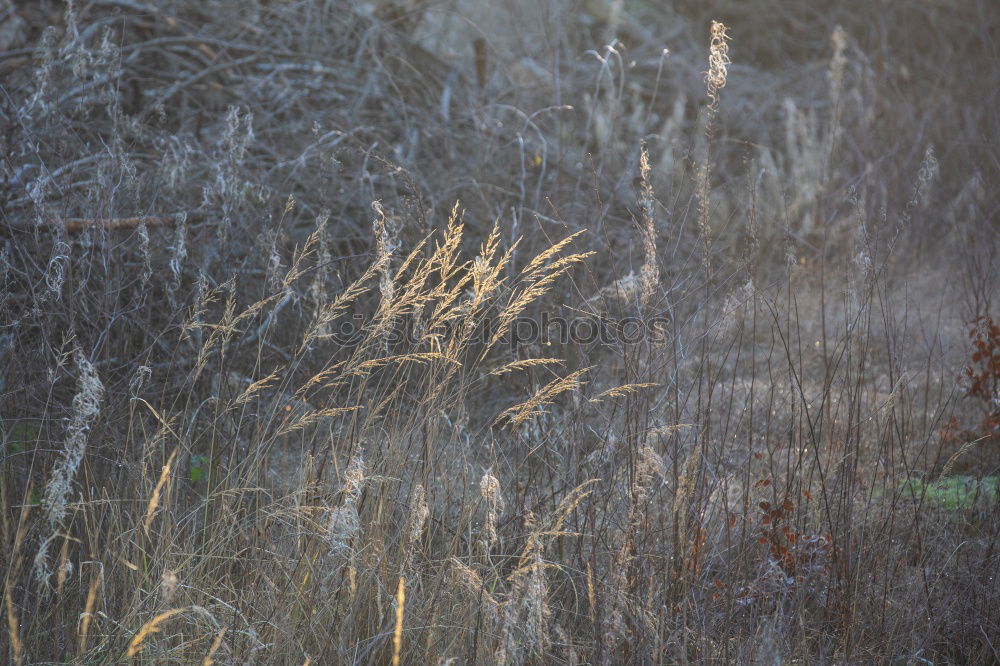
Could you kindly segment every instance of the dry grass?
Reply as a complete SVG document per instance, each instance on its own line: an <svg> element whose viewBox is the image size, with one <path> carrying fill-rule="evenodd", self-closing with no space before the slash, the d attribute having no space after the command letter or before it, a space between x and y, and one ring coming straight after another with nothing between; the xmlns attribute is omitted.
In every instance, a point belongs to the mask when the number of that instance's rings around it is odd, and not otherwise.
<svg viewBox="0 0 1000 666"><path fill-rule="evenodd" d="M438 3L228 2L106 0L0 4L3 146L0 180L0 553L5 621L0 646L10 663L757 663L994 663L1000 659L996 390L1000 377L1000 336L993 328L1000 271L997 14L987 2L837 3L821 11L774 0L735 2ZM948 482L967 490L943 499Z"/></svg>

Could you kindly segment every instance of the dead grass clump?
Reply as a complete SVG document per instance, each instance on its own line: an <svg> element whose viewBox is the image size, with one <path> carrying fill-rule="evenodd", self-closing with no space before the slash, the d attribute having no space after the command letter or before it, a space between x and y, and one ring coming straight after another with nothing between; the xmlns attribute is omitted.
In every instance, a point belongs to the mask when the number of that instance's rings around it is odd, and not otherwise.
<svg viewBox="0 0 1000 666"><path fill-rule="evenodd" d="M16 662L334 663L969 662L998 661L998 589L996 428L997 140L989 42L997 22L985 2L841 3L817 12L755 2L564 5L239 2L105 0L89 3L19 3L0 9L3 137L0 226L0 538L4 659Z"/></svg>

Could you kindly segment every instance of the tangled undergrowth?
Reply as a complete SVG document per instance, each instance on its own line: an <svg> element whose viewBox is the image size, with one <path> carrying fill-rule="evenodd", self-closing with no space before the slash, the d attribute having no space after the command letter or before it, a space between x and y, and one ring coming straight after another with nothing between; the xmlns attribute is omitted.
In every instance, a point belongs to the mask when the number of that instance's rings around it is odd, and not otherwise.
<svg viewBox="0 0 1000 666"><path fill-rule="evenodd" d="M4 123L0 197L0 549L4 656L10 663L779 663L994 663L1000 659L998 359L996 284L1000 284L998 61L1000 19L985 0L865 3L699 2L474 2L44 0L0 4L0 113Z"/></svg>

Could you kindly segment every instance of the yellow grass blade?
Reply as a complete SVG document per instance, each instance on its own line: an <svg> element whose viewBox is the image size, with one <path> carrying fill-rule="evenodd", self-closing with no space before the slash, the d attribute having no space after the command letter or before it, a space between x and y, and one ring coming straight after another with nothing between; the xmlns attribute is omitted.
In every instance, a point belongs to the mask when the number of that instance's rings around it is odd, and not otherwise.
<svg viewBox="0 0 1000 666"><path fill-rule="evenodd" d="M405 578L400 575L397 591L396 621L393 642L393 653L392 662L393 666L399 666L402 641L402 635L404 620L405 586Z"/></svg>
<svg viewBox="0 0 1000 666"><path fill-rule="evenodd" d="M167 620L188 610L186 607L182 607L169 610L158 615L143 625L139 631L129 644L126 655L130 658L135 656L141 649L142 644L145 638L150 635L160 631L160 625Z"/></svg>

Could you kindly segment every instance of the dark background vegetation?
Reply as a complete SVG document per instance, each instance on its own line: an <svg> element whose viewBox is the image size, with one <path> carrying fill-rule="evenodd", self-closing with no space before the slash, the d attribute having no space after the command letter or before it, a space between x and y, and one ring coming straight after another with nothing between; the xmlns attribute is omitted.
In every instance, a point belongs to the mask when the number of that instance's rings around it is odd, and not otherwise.
<svg viewBox="0 0 1000 666"><path fill-rule="evenodd" d="M1000 362L1000 13L989 0L613 2L589 1L76 0L0 1L0 561L3 573L3 657L15 663L389 663L396 653L404 663L995 663L1000 660L1000 598L997 501ZM541 313L667 322L662 336L627 344L491 344L473 332ZM728 77L715 106L706 93L711 21L729 26ZM346 321L364 328L363 344L343 347L329 333ZM386 338L390 318L422 334L404 343Z"/></svg>

